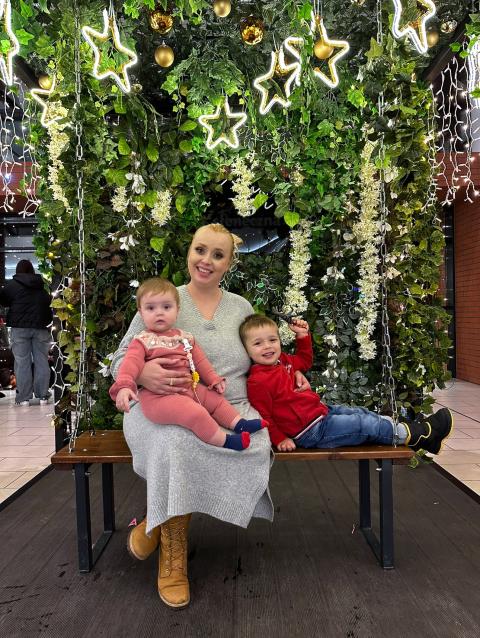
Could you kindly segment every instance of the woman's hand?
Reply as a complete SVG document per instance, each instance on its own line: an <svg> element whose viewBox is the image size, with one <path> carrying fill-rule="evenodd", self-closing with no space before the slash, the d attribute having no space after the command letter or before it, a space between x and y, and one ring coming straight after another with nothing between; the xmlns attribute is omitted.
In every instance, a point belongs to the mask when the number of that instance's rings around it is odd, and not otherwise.
<svg viewBox="0 0 480 638"><path fill-rule="evenodd" d="M137 394L129 388L123 388L119 390L116 399L116 406L118 410L128 413L130 410L129 402L133 400L138 401L139 399Z"/></svg>
<svg viewBox="0 0 480 638"><path fill-rule="evenodd" d="M173 357L161 357L152 360L145 363L144 367L137 381L137 385L141 385L155 394L166 395L178 393L182 394L186 393L188 388L191 387L192 381L190 371L186 366L184 370L178 369L169 369L169 366L173 366L181 360Z"/></svg>
<svg viewBox="0 0 480 638"><path fill-rule="evenodd" d="M222 394L226 391L225 390L226 385L224 380L220 381L220 382L213 386L216 391L220 394Z"/></svg>
<svg viewBox="0 0 480 638"><path fill-rule="evenodd" d="M310 383L300 370L296 370L298 371L295 371L295 392L302 392L311 388Z"/></svg>
<svg viewBox="0 0 480 638"><path fill-rule="evenodd" d="M284 440L280 442L277 446L278 451L285 452L290 452L296 449L296 446L293 440L289 438L285 438Z"/></svg>

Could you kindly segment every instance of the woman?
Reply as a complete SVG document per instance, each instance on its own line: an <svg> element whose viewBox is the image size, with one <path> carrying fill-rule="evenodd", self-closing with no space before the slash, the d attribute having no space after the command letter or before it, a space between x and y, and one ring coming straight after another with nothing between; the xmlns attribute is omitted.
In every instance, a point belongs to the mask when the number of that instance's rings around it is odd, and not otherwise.
<svg viewBox="0 0 480 638"><path fill-rule="evenodd" d="M33 398L33 392L40 400L40 404L47 404L49 395L50 369L48 359L48 354L52 342L50 330L46 328L52 321L51 296L44 288L44 284L41 275L35 273L32 263L25 258L17 262L16 273L11 281L7 282L4 288L0 293L0 305L9 307L6 322L11 329L10 333L12 350L14 358L14 370L17 383L15 405L29 405L29 400Z"/></svg>
<svg viewBox="0 0 480 638"><path fill-rule="evenodd" d="M160 597L168 606L178 608L188 605L190 598L187 574L187 532L191 512L202 512L245 528L253 515L273 521L273 507L268 491L270 459L270 442L266 431L257 432L252 438L251 446L241 454L208 445L183 428L153 424L145 418L137 403L124 418L124 433L132 453L134 470L147 481L147 518L131 531L128 542L129 551L138 559L144 560L160 545L158 588ZM258 414L246 400L246 375L250 366L250 360L240 340L238 329L243 319L254 310L244 298L221 289L220 282L235 259L237 238L220 224L211 224L196 230L186 259L191 282L179 287L180 309L176 326L194 334L217 373L227 379L225 396L238 410L244 418L258 418ZM158 394L184 393L191 380L190 371L168 371L169 358L146 363L138 383ZM130 339L144 328L138 313L134 318L112 361L112 372L115 377ZM299 375L299 390L309 386L303 375Z"/></svg>

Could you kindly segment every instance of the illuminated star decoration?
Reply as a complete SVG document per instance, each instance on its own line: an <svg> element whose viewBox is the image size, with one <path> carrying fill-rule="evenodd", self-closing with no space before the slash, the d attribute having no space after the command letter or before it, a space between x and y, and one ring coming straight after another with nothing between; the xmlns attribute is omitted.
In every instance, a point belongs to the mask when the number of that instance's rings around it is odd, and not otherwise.
<svg viewBox="0 0 480 638"><path fill-rule="evenodd" d="M433 1L429 0L417 0L415 5L421 5L424 10L420 12L414 20L410 20L406 25L401 28L400 23L403 11L402 0L393 0L395 10L392 27L393 35L397 38L409 37L412 43L419 53L426 53L428 49L426 26L427 21L435 15L436 11L436 7Z"/></svg>
<svg viewBox="0 0 480 638"><path fill-rule="evenodd" d="M295 44L303 43L303 39L291 36L284 41L278 52L271 51L271 63L269 71L263 75L256 78L253 83L254 87L261 93L261 101L259 109L260 113L264 115L269 112L274 105L278 103L286 109L291 103L289 99L292 91L292 83L300 85L301 63L300 53L294 47ZM277 84L272 86L269 80L272 80L276 74L286 77L283 90L284 96L279 94L280 89ZM290 63L286 63L284 48L297 60ZM273 97L269 97L273 89ZM266 82L267 86L263 86Z"/></svg>
<svg viewBox="0 0 480 638"><path fill-rule="evenodd" d="M137 63L138 58L134 51L122 45L115 17L112 12L109 16L108 12L105 8L103 12L104 26L104 31L101 33L88 26L82 28L82 35L89 44L94 52L94 64L92 73L94 77L101 80L110 77L114 80L120 89L125 93L130 92L131 88L130 81L128 75L128 69ZM119 69L110 69L100 72L101 57L102 55L94 40L95 38L102 42L113 41L112 46L119 52L124 54L129 58L127 62L122 63ZM120 76L123 75L123 81Z"/></svg>
<svg viewBox="0 0 480 638"><path fill-rule="evenodd" d="M0 53L0 70L3 81L7 86L13 85L13 59L20 49L19 42L12 29L11 18L11 0L0 0L0 19L3 19L4 29L8 36L10 41L11 47L6 55L6 60L3 53Z"/></svg>
<svg viewBox="0 0 480 638"><path fill-rule="evenodd" d="M239 148L238 129L243 126L247 119L247 115L242 112L235 113L231 111L227 96L224 103L219 105L214 114L206 114L199 117L198 121L208 132L206 143L207 148L211 150L221 143L225 143L232 148ZM209 122L219 121L222 116L222 110L227 120L236 120L235 124L229 128L228 133L222 132L222 134L214 140L215 129Z"/></svg>
<svg viewBox="0 0 480 638"><path fill-rule="evenodd" d="M328 65L330 73L330 76L326 75L317 65L313 70L314 75L324 82L328 86L331 88L335 88L339 83L339 79L336 67L337 62L347 54L350 48L349 43L346 41L329 39L323 22L323 18L317 15L312 15L310 31L313 36L318 28L321 40L329 47L334 49L338 49L338 52L331 55L328 59Z"/></svg>
<svg viewBox="0 0 480 638"><path fill-rule="evenodd" d="M50 89L44 89L40 88L36 89L32 89L30 93L32 97L42 108L41 123L44 127L48 127L53 121L64 119L59 115L52 117L47 117L48 109L48 100L44 99L49 97L55 90L56 80L55 75L52 81L52 85Z"/></svg>

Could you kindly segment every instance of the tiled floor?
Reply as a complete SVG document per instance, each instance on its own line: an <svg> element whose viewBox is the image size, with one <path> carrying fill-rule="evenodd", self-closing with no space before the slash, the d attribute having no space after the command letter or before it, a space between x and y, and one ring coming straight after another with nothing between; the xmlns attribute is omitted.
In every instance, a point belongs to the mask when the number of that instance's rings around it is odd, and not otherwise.
<svg viewBox="0 0 480 638"><path fill-rule="evenodd" d="M53 404L42 406L18 407L14 406L14 392L7 393L8 397L0 398L0 503L11 495L49 465L49 459L55 448L55 437L51 422ZM438 407L447 405L454 414L455 429L447 441L442 452L435 461L456 478L480 495L480 386L463 381L453 380L447 384L446 389L434 392Z"/></svg>
<svg viewBox="0 0 480 638"><path fill-rule="evenodd" d="M14 391L3 391L7 396L0 398L0 503L6 499L50 464L50 457L55 449L55 433L51 424L53 407L53 403L45 406L36 405L28 406L14 406Z"/></svg>
<svg viewBox="0 0 480 638"><path fill-rule="evenodd" d="M438 406L445 406L450 408L454 416L454 431L445 444L441 454L435 457L435 461L452 475L478 494L480 495L480 385L458 380L450 381L444 390L437 390L434 394Z"/></svg>

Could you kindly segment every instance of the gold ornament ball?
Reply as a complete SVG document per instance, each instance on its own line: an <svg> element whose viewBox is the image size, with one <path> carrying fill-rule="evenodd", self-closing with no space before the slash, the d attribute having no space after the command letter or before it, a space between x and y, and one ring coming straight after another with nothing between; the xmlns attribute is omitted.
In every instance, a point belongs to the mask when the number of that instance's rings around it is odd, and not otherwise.
<svg viewBox="0 0 480 638"><path fill-rule="evenodd" d="M331 55L333 51L333 47L329 46L324 40L320 39L315 42L313 51L316 58L320 60L324 60L328 59Z"/></svg>
<svg viewBox="0 0 480 638"><path fill-rule="evenodd" d="M150 26L153 30L163 35L168 33L172 29L173 25L173 17L169 14L165 14L161 9L157 9L150 12L149 16L149 20Z"/></svg>
<svg viewBox="0 0 480 638"><path fill-rule="evenodd" d="M426 40L429 48L433 47L438 43L439 39L439 33L437 29L433 28L429 30L428 30L426 34Z"/></svg>
<svg viewBox="0 0 480 638"><path fill-rule="evenodd" d="M449 20L442 23L440 29L442 32L447 34L452 33L456 29L457 25L457 21L455 20Z"/></svg>
<svg viewBox="0 0 480 638"><path fill-rule="evenodd" d="M168 68L173 64L174 58L174 53L171 47L167 45L163 44L156 48L155 53L155 60L158 65L164 68Z"/></svg>
<svg viewBox="0 0 480 638"><path fill-rule="evenodd" d="M49 90L51 89L53 84L53 80L49 75L45 74L41 74L38 78L38 83L42 90Z"/></svg>
<svg viewBox="0 0 480 638"><path fill-rule="evenodd" d="M262 41L264 33L264 26L263 21L252 16L247 17L249 18L243 18L240 22L240 26L241 36L244 43L250 46L253 46L260 43Z"/></svg>
<svg viewBox="0 0 480 638"><path fill-rule="evenodd" d="M215 0L213 4L213 10L216 15L220 18L226 18L230 13L232 8L230 0Z"/></svg>

